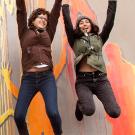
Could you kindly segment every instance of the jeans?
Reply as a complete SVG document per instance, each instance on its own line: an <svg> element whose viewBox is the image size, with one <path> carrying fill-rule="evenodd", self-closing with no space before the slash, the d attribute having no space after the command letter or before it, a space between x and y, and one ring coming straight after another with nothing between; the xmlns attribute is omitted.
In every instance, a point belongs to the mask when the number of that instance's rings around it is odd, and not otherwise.
<svg viewBox="0 0 135 135"><path fill-rule="evenodd" d="M15 110L15 114L14 116L17 127L20 135L29 135L26 122L25 120L28 108L32 99L38 91L40 91L42 95L46 105L46 110L54 131L55 135L61 135L62 131L61 126L61 119L58 111L57 98L57 91L55 79L53 74L52 71L45 71L43 72L31 72L25 73L22 77L21 85L19 94Z"/></svg>
<svg viewBox="0 0 135 135"><path fill-rule="evenodd" d="M80 111L84 114L88 116L91 116L95 111L95 104L93 99L93 95L94 93L97 97L102 103L105 109L105 110L109 116L113 118L117 118L120 114L121 111L119 106L116 101L115 97L113 93L112 88L109 81L108 81L106 73L103 73L99 71L94 71L96 72L79 72L77 75L77 79L75 87L76 87L76 92L78 97L78 101L77 103Z"/></svg>

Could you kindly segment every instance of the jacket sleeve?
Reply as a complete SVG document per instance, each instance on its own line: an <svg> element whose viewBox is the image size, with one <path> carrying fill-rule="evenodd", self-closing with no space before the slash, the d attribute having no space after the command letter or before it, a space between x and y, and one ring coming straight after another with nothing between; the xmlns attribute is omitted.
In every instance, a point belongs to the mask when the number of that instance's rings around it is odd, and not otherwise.
<svg viewBox="0 0 135 135"><path fill-rule="evenodd" d="M70 16L69 5L68 4L64 4L62 7L62 12L65 26L66 33L67 35L68 41L72 49L74 42L74 33L73 35L74 32L72 22Z"/></svg>
<svg viewBox="0 0 135 135"><path fill-rule="evenodd" d="M18 31L19 37L21 40L22 36L27 29L27 15L25 3L25 0L16 0L17 14L16 12L17 17Z"/></svg>
<svg viewBox="0 0 135 135"><path fill-rule="evenodd" d="M115 16L116 10L117 1L115 0L109 0L108 3L109 1L108 6L107 13L107 17L104 25L101 33L99 34L103 42L103 44L106 42L109 37L109 35L113 27L114 23Z"/></svg>
<svg viewBox="0 0 135 135"><path fill-rule="evenodd" d="M48 22L47 30L51 39L51 42L53 40L56 30L56 28L60 14L60 12L62 0L55 0L55 2L51 11Z"/></svg>

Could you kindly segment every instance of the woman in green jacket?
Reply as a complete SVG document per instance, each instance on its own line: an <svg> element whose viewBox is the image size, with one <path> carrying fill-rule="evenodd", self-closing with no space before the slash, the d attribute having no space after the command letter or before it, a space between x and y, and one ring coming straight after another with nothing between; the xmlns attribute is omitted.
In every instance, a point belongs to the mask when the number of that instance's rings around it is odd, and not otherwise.
<svg viewBox="0 0 135 135"><path fill-rule="evenodd" d="M117 1L115 0L109 0L108 3L107 17L101 33L99 33L99 27L93 23L93 22L90 18L86 16L82 16L78 17L76 24L76 28L74 29L71 21L69 7L69 3L68 5L69 0L65 0L65 2L62 7L62 9L64 21L68 41L75 54L75 60L74 65L75 63L76 78L76 82L75 86L78 99L76 106L76 110L75 113L77 120L81 121L83 118L83 114L90 116L95 112L95 106L93 98L93 94L95 94L102 103L104 107L106 112L108 113L110 117L115 118L117 118L120 114L120 108L116 101L115 97L113 93L112 88L109 81L108 82L105 65L103 58L102 51L103 44L104 45L108 38L113 26L116 10Z"/></svg>

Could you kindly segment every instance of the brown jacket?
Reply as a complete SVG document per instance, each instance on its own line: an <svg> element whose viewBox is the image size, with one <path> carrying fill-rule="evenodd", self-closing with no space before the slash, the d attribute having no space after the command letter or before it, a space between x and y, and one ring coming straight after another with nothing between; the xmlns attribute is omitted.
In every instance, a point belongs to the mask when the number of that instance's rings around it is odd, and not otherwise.
<svg viewBox="0 0 135 135"><path fill-rule="evenodd" d="M53 40L55 32L56 32L56 28L60 14L61 4L62 0L55 0L55 2L50 14L49 19L49 24L44 32L38 34L33 30L29 29L27 26L27 15L26 8L24 0L16 0L17 10L17 15L18 31L20 42L21 47L22 51L22 64L23 72L25 72L29 69L39 64L48 64L51 69L53 68L51 52L51 44Z"/></svg>

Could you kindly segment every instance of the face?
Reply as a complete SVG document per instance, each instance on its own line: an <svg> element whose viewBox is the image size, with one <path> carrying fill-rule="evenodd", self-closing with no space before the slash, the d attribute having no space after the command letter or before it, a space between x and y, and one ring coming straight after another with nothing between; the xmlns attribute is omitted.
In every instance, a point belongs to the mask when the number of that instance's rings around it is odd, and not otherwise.
<svg viewBox="0 0 135 135"><path fill-rule="evenodd" d="M85 32L89 33L90 32L92 28L91 29L91 24L89 20L87 19L82 19L79 24L79 27L81 31L85 33Z"/></svg>
<svg viewBox="0 0 135 135"><path fill-rule="evenodd" d="M38 16L33 22L34 26L37 28L41 28L42 29L46 27L47 25L48 18L46 13L45 15L41 14L39 15Z"/></svg>

